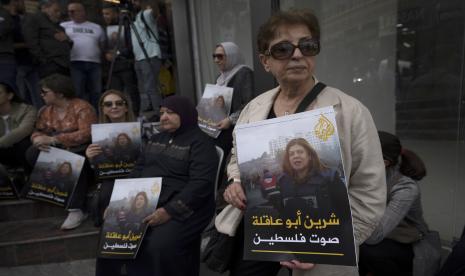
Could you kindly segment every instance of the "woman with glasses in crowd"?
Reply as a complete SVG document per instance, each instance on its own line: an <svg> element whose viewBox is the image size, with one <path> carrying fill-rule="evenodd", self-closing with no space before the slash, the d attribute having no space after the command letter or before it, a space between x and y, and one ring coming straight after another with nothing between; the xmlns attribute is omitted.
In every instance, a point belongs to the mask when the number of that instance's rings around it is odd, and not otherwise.
<svg viewBox="0 0 465 276"><path fill-rule="evenodd" d="M379 140L375 126L369 111L358 101L339 90L320 83L314 75L316 64L315 56L320 52L320 30L317 18L310 10L293 10L275 13L259 30L257 41L260 60L265 70L274 76L279 86L256 97L243 109L237 124L247 123L294 114L305 97L317 97L313 99L307 98L309 103L305 105L304 110L311 110L332 105L336 112L336 119L352 211L355 237L357 246L369 237L383 213L386 199L384 168ZM238 247L231 268L231 275L268 275L276 275L281 267L279 262L249 261L243 260L242 241L237 241ZM280 264L293 269L293 275L358 275L357 267L302 263L296 260L289 261L285 260ZM240 173L235 150L232 150L231 160L228 166L229 185L224 193L225 200L240 210L245 210L247 203L246 195L240 181ZM243 239L242 225L238 226L237 239Z"/></svg>
<svg viewBox="0 0 465 276"><path fill-rule="evenodd" d="M225 86L233 88L233 96L231 102L230 112L227 117L220 121L217 126L222 132L216 140L216 144L224 150L225 156L229 155L232 145L232 131L242 109L252 98L254 93L253 72L251 68L244 64L244 59L238 46L232 42L223 42L216 45L216 47L213 56L214 61L218 68L220 73L216 81L216 85Z"/></svg>
<svg viewBox="0 0 465 276"><path fill-rule="evenodd" d="M96 123L97 117L94 108L87 102L81 99L75 97L71 81L68 77L58 74L53 74L41 80L41 86L42 90L41 95L46 105L39 112L35 131L31 134L31 139L33 146L29 148L27 155L27 159L30 164L34 166L40 151L48 151L50 146L62 148L78 154L84 155L85 148L91 140L91 124ZM68 206L69 214L67 218L62 225L60 229L67 230L78 227L86 217L84 213L85 200L87 188L88 166L85 165Z"/></svg>
<svg viewBox="0 0 465 276"><path fill-rule="evenodd" d="M131 105L131 101L127 95L120 91L111 89L104 92L100 98L99 103L99 123L114 123L135 122L136 120ZM95 212L95 225L101 225L104 211L107 206L108 206L113 188L114 178L109 178L101 183L100 188L99 197ZM104 149L98 144L93 143L88 146L85 152L86 156L94 167L100 162L106 161L105 158L99 158L105 155ZM134 161L136 160L140 150L132 152ZM109 149L111 156L115 156L116 154L113 149Z"/></svg>

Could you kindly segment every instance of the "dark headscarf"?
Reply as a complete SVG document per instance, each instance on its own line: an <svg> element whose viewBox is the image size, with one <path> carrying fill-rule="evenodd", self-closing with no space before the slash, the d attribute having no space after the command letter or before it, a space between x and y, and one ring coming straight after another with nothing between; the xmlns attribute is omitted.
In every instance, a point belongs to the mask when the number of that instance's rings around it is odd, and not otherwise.
<svg viewBox="0 0 465 276"><path fill-rule="evenodd" d="M190 99L183 96L174 95L168 97L163 100L160 106L165 107L173 111L180 116L180 120L181 124L179 128L174 132L177 134L181 133L187 130L197 126L198 118L198 114L196 109L194 105Z"/></svg>
<svg viewBox="0 0 465 276"><path fill-rule="evenodd" d="M382 149L383 158L388 161L393 165L397 164L399 156L400 156L402 148L400 141L398 137L392 134L382 131L378 131L379 136Z"/></svg>

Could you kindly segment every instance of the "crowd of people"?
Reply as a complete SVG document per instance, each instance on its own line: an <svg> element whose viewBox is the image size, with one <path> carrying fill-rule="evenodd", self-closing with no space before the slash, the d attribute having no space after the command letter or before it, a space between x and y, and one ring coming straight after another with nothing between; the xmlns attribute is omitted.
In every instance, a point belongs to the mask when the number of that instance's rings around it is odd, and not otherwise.
<svg viewBox="0 0 465 276"><path fill-rule="evenodd" d="M337 89L323 84L315 77L316 57L320 50L320 28L316 16L306 9L274 13L259 29L257 40L259 57L265 71L273 75L279 86L253 99L253 71L245 65L239 49L233 42L220 42L216 46L213 58L220 72L215 84L234 88L230 112L217 126L222 132L216 140L208 136L198 126L198 113L192 101L185 97L174 95L163 99L158 92L158 72L163 65L164 51L160 45L158 10L150 1L139 0L141 10L135 18L135 26L141 33L119 36L113 32L108 36L104 28L87 20L84 5L73 1L67 7L70 20L62 23L60 2L55 0L41 1L40 12L22 17L22 0L2 0L0 29L0 157L2 179L8 172L4 168L22 167L27 174L31 172L40 152L59 147L86 157L85 163L68 208L69 214L60 228L68 230L78 227L90 211L94 212L97 227L104 221L115 178L102 179L95 210L86 210L86 195L95 179L94 169L106 152L99 144L92 144L91 124L134 122L142 109L150 107L158 113L162 132L151 137L137 153L131 152L131 159L138 159L129 178L162 177L162 187L157 208L146 213L147 197L142 194L135 196L131 209L138 221L150 225L135 260L97 258L96 275L121 275L123 265L127 275L199 275L201 233L215 215L215 181L218 168L225 177L223 198L239 214L247 208L247 197L241 178L235 147L234 126L278 117L328 106L334 106L345 172L346 189L338 172L324 166L306 139L294 139L286 146L282 174L278 178L266 170L261 178L269 179L267 188L280 193L279 208L290 208L302 194L312 193L323 206L324 196L337 203L348 191L359 267L304 263L294 260L275 262L243 260L243 223L241 216L233 217L230 227L236 232L233 256L229 265L230 275L276 275L283 266L297 275L415 275L415 247L431 232L423 219L418 181L426 175L425 166L417 155L402 148L399 139L390 133L378 132L368 109L356 99ZM115 60L109 84L111 88L102 94L102 66ZM103 14L108 28L119 18L117 7L104 5ZM451 270L463 254L463 240L447 263ZM227 157L219 169L215 145L222 148ZM56 170L64 175L71 172L71 167L63 163ZM127 135L119 135L117 141L128 144L130 140ZM332 185L328 196L321 192L324 185ZM147 95L149 101L141 101L139 93ZM123 45L115 52L114 43ZM137 36L141 38L144 48L139 44ZM111 151L120 151L117 144Z"/></svg>

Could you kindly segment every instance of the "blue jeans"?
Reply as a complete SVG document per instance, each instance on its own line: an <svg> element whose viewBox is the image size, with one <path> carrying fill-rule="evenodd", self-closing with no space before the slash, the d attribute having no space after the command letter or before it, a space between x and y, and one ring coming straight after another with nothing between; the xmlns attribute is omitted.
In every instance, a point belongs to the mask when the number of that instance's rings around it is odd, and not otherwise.
<svg viewBox="0 0 465 276"><path fill-rule="evenodd" d="M98 103L102 90L102 77L101 66L99 63L80 61L71 61L70 69L71 75L74 85L76 96L82 99L89 101L93 105L96 110L98 110Z"/></svg>
<svg viewBox="0 0 465 276"><path fill-rule="evenodd" d="M135 69L137 76L138 86L140 94L146 94L150 100L153 110L158 113L162 98L158 86L159 84L158 77L160 70L161 64L161 60L157 57L149 58L150 64L147 60L135 61ZM141 106L140 110L143 111L147 106ZM141 104L144 104L146 102L141 100Z"/></svg>
<svg viewBox="0 0 465 276"><path fill-rule="evenodd" d="M30 65L18 65L16 82L21 98L27 102L25 103L31 104L38 109L44 105L44 103L40 95L40 90L39 81L40 81L38 72L35 67L36 66Z"/></svg>

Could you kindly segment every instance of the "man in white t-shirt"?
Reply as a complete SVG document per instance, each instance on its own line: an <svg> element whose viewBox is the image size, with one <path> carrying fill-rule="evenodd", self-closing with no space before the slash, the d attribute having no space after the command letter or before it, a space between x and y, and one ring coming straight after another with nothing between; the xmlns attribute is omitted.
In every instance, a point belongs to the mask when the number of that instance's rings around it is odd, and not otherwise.
<svg viewBox="0 0 465 276"><path fill-rule="evenodd" d="M88 101L97 109L100 95L102 91L102 79L101 64L102 52L101 50L105 40L105 36L102 28L100 25L87 21L85 9L82 3L70 3L68 6L68 13L71 20L60 24L65 30L67 35L73 42L73 46L71 50L70 57L71 62L70 66L71 76L74 84L76 95L80 98Z"/></svg>

